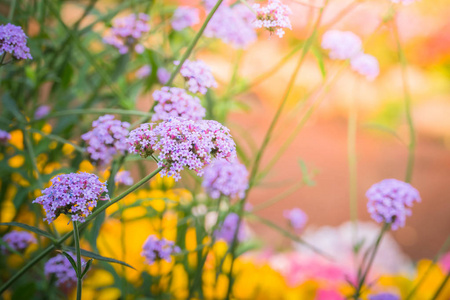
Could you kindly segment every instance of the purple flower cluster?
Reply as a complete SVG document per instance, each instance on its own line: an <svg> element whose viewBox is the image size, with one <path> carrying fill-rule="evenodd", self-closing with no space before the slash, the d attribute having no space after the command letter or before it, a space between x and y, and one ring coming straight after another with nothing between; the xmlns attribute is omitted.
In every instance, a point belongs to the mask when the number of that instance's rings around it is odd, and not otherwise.
<svg viewBox="0 0 450 300"><path fill-rule="evenodd" d="M45 220L50 223L62 213L70 216L72 221L84 222L86 217L90 215L92 210L97 204L97 200L108 200L107 189L105 183L100 182L96 175L82 172L80 173L73 173L60 175L56 176L51 179L52 185L48 188L42 190L42 195L32 202L41 204L46 212L46 216Z"/></svg>
<svg viewBox="0 0 450 300"><path fill-rule="evenodd" d="M47 261L44 267L44 274L48 277L54 274L56 281L56 286L63 289L69 290L75 286L77 282L77 278L76 273L67 257L66 258L63 254L59 254L52 258ZM72 253L67 253L73 258L76 262L76 256ZM86 264L82 257L81 260L82 266Z"/></svg>
<svg viewBox="0 0 450 300"><path fill-rule="evenodd" d="M180 72L187 82L188 90L193 93L197 93L206 94L208 88L217 87L217 84L214 78L208 65L207 65L202 61L199 60L195 61L186 60L182 66ZM174 64L179 66L179 61L175 61Z"/></svg>
<svg viewBox="0 0 450 300"><path fill-rule="evenodd" d="M238 226L239 222L239 216L235 213L229 213L222 224L219 229L214 232L214 235L217 240L223 240L230 244L233 242L234 236ZM237 234L237 241L243 241L245 238L245 233L243 224L239 227L239 231Z"/></svg>
<svg viewBox="0 0 450 300"><path fill-rule="evenodd" d="M173 241L166 240L165 238L159 239L154 235L150 235L145 242L143 246L143 252L140 254L146 258L146 264L152 265L156 261L162 260L166 260L167 262L171 262L171 255L178 253L181 251L179 247L175 245Z"/></svg>
<svg viewBox="0 0 450 300"><path fill-rule="evenodd" d="M176 9L172 18L171 24L173 29L177 31L181 31L185 28L192 26L198 23L199 23L199 10L196 8L184 6L181 6Z"/></svg>
<svg viewBox="0 0 450 300"><path fill-rule="evenodd" d="M134 181L129 171L119 171L115 176L115 183L129 186L133 184L134 182Z"/></svg>
<svg viewBox="0 0 450 300"><path fill-rule="evenodd" d="M159 150L159 159L158 166L165 168L160 172L161 176L173 176L176 181L181 178L180 173L185 166L197 172L199 176L203 175L203 169L207 165L215 158L222 158L233 159L235 156L235 144L230 134L228 129L216 121L212 120L204 120L196 121L179 118L174 118L162 122L157 125L153 123L142 124L140 127L130 132L128 142L130 146L129 151L132 153L137 153L145 158Z"/></svg>
<svg viewBox="0 0 450 300"><path fill-rule="evenodd" d="M202 184L209 196L214 199L218 199L220 196L224 196L232 198L238 197L241 199L245 197L245 192L248 188L248 172L245 166L237 161L237 159L230 162L224 159L212 161L212 164L205 168L203 184Z"/></svg>
<svg viewBox="0 0 450 300"><path fill-rule="evenodd" d="M370 300L400 300L400 297L394 294L390 293L381 293L379 294L373 295L369 295L368 298Z"/></svg>
<svg viewBox="0 0 450 300"><path fill-rule="evenodd" d="M113 25L110 31L104 36L103 40L106 44L110 44L118 49L120 54L124 54L133 49L138 53L143 53L145 49L143 45L140 42L140 40L145 33L149 32L150 28L149 21L149 16L143 13L139 13L138 15L133 14L123 17L115 18L113 21Z"/></svg>
<svg viewBox="0 0 450 300"><path fill-rule="evenodd" d="M9 141L11 139L11 135L7 131L1 130L0 131L0 145L6 145Z"/></svg>
<svg viewBox="0 0 450 300"><path fill-rule="evenodd" d="M254 4L253 8L256 12L256 21L254 21L254 26L257 28L265 28L269 31L271 35L274 33L280 38L284 37L285 32L283 28L293 29L292 28L289 17L292 13L291 9L286 5L282 4L281 0L269 0L268 5L263 7L259 4Z"/></svg>
<svg viewBox="0 0 450 300"><path fill-rule="evenodd" d="M18 252L24 252L25 249L30 245L34 243L36 243L36 241L35 237L31 234L27 232L23 231L18 231L14 230L4 235L2 239L10 248ZM2 245L0 245L0 251L3 255L7 255L9 253L9 249Z"/></svg>
<svg viewBox="0 0 450 300"><path fill-rule="evenodd" d="M308 220L308 215L299 208L294 208L290 210L286 210L283 212L283 216L288 220L289 224L297 233L301 233L303 230Z"/></svg>
<svg viewBox="0 0 450 300"><path fill-rule="evenodd" d="M118 153L123 154L126 150L127 146L126 141L126 137L129 133L127 128L131 125L126 122L122 122L119 120L115 120L113 115L104 115L92 123L92 130L82 135L81 138L88 143L87 150L91 160L100 166L108 165L112 160L114 155Z"/></svg>
<svg viewBox="0 0 450 300"><path fill-rule="evenodd" d="M148 77L151 73L152 69L150 65L145 65L143 66L137 70L135 74L138 79L142 79Z"/></svg>
<svg viewBox="0 0 450 300"><path fill-rule="evenodd" d="M8 24L4 25L0 25L0 56L3 56L5 52L9 53L17 59L32 59L30 52L29 54L30 49L26 45L27 41L27 37L24 32L20 26L16 26L12 24Z"/></svg>
<svg viewBox="0 0 450 300"><path fill-rule="evenodd" d="M153 94L154 99L158 104L154 108L155 112L152 117L152 121L167 120L173 117L179 117L192 120L200 120L205 117L206 111L202 106L199 98L188 94L184 89L173 87L162 87L161 90L156 90Z"/></svg>
<svg viewBox="0 0 450 300"><path fill-rule="evenodd" d="M406 217L412 214L410 209L414 202L420 202L421 200L419 193L416 189L409 184L396 179L387 179L375 184L366 192L366 196L368 199L368 211L373 219L379 223L386 222L391 224L393 231L405 225Z"/></svg>
<svg viewBox="0 0 450 300"><path fill-rule="evenodd" d="M323 49L330 50L329 57L333 59L345 60L350 59L351 67L354 71L365 77L369 80L374 80L379 74L379 64L377 59L371 55L363 53L362 42L360 38L354 33L349 31L329 30L323 36L321 45Z"/></svg>
<svg viewBox="0 0 450 300"><path fill-rule="evenodd" d="M41 105L43 106L39 106L36 110L34 116L35 119L38 120L48 115L51 109L51 107L47 105Z"/></svg>
<svg viewBox="0 0 450 300"><path fill-rule="evenodd" d="M205 30L205 36L219 38L224 42L231 45L236 48L245 48L256 40L257 36L252 24L256 19L255 14L246 6L242 4L237 4L231 7L223 3L214 14Z"/></svg>
<svg viewBox="0 0 450 300"><path fill-rule="evenodd" d="M159 81L161 84L165 84L169 81L171 74L164 68L158 68L157 73L157 77Z"/></svg>

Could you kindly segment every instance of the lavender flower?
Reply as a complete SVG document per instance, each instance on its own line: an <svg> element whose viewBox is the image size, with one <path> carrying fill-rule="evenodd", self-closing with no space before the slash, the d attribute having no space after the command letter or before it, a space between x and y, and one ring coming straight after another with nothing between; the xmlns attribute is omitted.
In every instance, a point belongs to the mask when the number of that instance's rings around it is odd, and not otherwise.
<svg viewBox="0 0 450 300"><path fill-rule="evenodd" d="M283 215L288 221L290 225L296 232L301 233L303 230L307 222L308 218L308 217L305 212L304 212L299 208L292 208L294 209L284 211Z"/></svg>
<svg viewBox="0 0 450 300"><path fill-rule="evenodd" d="M215 14L214 14L205 30L205 36L210 37L215 37L220 39L224 42L231 45L236 48L247 48L247 46L256 41L257 37L252 23L256 20L255 14L246 6L242 4L237 4L232 7L225 4L220 5Z"/></svg>
<svg viewBox="0 0 450 300"><path fill-rule="evenodd" d="M190 95L183 89L172 87L173 88L165 87L160 90L156 90L153 94L154 99L158 104L154 108L155 113L152 117L152 121L167 120L173 117L179 117L192 120L200 120L205 117L206 111L202 106L199 98Z"/></svg>
<svg viewBox="0 0 450 300"><path fill-rule="evenodd" d="M400 297L394 294L390 293L379 293L381 294L373 295L369 295L368 298L370 300L400 300Z"/></svg>
<svg viewBox="0 0 450 300"><path fill-rule="evenodd" d="M286 5L282 4L281 0L269 0L268 5L264 7L261 7L260 4L254 4L253 8L256 12L256 20L253 25L257 28L265 28L269 31L271 35L275 33L281 39L285 33L284 28L292 29L289 17L292 13L291 9Z"/></svg>
<svg viewBox="0 0 450 300"><path fill-rule="evenodd" d="M411 210L409 209L413 204L415 202L420 202L421 200L419 193L416 189L409 184L396 179L387 179L375 184L366 192L366 196L369 200L367 206L372 218L379 223L384 222L391 223L392 229L395 230L405 225L405 221L407 216L411 215Z"/></svg>
<svg viewBox="0 0 450 300"><path fill-rule="evenodd" d="M0 25L0 56L3 56L5 52L10 54L17 59L32 59L30 52L29 54L30 49L26 45L27 41L27 37L24 32L20 26L16 26L12 24L8 24L4 25Z"/></svg>
<svg viewBox="0 0 450 300"><path fill-rule="evenodd" d="M175 245L173 241L166 240L165 238L159 239L154 235L150 235L145 242L143 246L143 252L140 254L146 258L146 264L152 265L156 261L162 260L166 260L167 262L171 262L171 255L178 253L181 251L179 247Z"/></svg>
<svg viewBox="0 0 450 300"><path fill-rule="evenodd" d="M161 84L165 84L169 81L171 74L164 68L158 68L157 73L157 77L159 81Z"/></svg>
<svg viewBox="0 0 450 300"><path fill-rule="evenodd" d="M0 145L6 145L9 141L11 139L11 135L7 131L1 130L0 131Z"/></svg>
<svg viewBox="0 0 450 300"><path fill-rule="evenodd" d="M51 179L52 185L48 188L42 190L42 195L32 202L41 204L46 212L46 216L45 220L50 223L58 217L62 213L70 215L72 221L84 222L86 217L90 215L92 210L97 204L97 200L108 200L107 189L105 183L100 182L98 176L91 174L82 172L80 173L73 173L60 175L56 176Z"/></svg>
<svg viewBox="0 0 450 300"><path fill-rule="evenodd" d="M24 252L27 247L34 243L36 243L36 241L35 237L31 234L27 232L23 231L18 231L14 230L4 235L2 239L10 248L18 252ZM4 255L10 254L8 248L2 245L0 245L0 252Z"/></svg>
<svg viewBox="0 0 450 300"><path fill-rule="evenodd" d="M98 165L103 166L109 164L112 160L114 155L118 153L123 154L126 150L127 146L126 141L126 137L129 133L127 128L131 125L127 122L122 122L119 120L115 120L113 115L104 115L92 123L92 130L82 135L81 138L87 142L88 146L86 150L90 154L90 159Z"/></svg>
<svg viewBox="0 0 450 300"><path fill-rule="evenodd" d="M329 57L332 59L346 60L356 56L362 51L362 42L360 38L352 32L348 31L330 30L323 35L321 44L322 48L326 50L330 50Z"/></svg>
<svg viewBox="0 0 450 300"><path fill-rule="evenodd" d="M202 185L210 197L217 200L220 196L224 196L232 198L238 197L241 199L245 197L245 192L248 188L248 172L245 166L236 160L230 162L224 159L214 160L212 164L205 168L203 184Z"/></svg>
<svg viewBox="0 0 450 300"><path fill-rule="evenodd" d="M57 287L64 289L69 290L76 286L77 282L77 278L76 273L67 257L66 258L63 254L59 254L52 258L47 261L44 267L44 274L48 277L54 275L56 279L56 283ZM73 258L76 262L76 256L72 253L67 253ZM86 264L82 257L81 260L82 266Z"/></svg>
<svg viewBox="0 0 450 300"><path fill-rule="evenodd" d="M130 146L129 151L133 153L137 153L145 158L159 150L159 159L158 166L164 169L160 172L161 176L173 176L176 181L181 178L180 173L185 166L197 172L199 176L203 176L203 168L207 165L215 158L226 158L231 159L235 157L235 144L229 132L229 129L217 122L212 120L205 120L195 121L178 118L174 118L157 124L152 123L142 124L140 127L130 132L128 142Z"/></svg>
<svg viewBox="0 0 450 300"><path fill-rule="evenodd" d="M373 80L378 76L380 71L379 68L378 60L373 56L368 54L361 53L353 57L352 57L350 61L352 69L361 75L366 77L369 80Z"/></svg>
<svg viewBox="0 0 450 300"><path fill-rule="evenodd" d="M38 120L48 115L51 109L51 107L47 105L41 105L43 106L39 106L36 110L34 116L35 119Z"/></svg>
<svg viewBox="0 0 450 300"><path fill-rule="evenodd" d="M217 87L217 84L214 78L208 65L207 65L202 61L199 60L195 61L186 60L181 68L180 72L187 82L188 90L193 93L197 93L206 94L208 88ZM175 61L174 64L178 65L180 61Z"/></svg>
<svg viewBox="0 0 450 300"><path fill-rule="evenodd" d="M143 45L139 42L145 33L149 32L150 28L149 22L149 15L142 13L137 15L133 14L123 17L115 18L113 21L113 25L110 31L104 36L103 40L106 44L110 44L118 49L120 54L124 54L133 49L138 53L142 53L145 49Z"/></svg>
<svg viewBox="0 0 450 300"><path fill-rule="evenodd" d="M230 244L233 242L234 237L239 221L239 216L235 213L229 213L226 217L220 228L214 232L214 236L219 240L223 240ZM237 234L237 241L243 241L245 238L245 232L243 227L242 223Z"/></svg>
<svg viewBox="0 0 450 300"><path fill-rule="evenodd" d="M133 178L131 176L129 171L119 171L115 176L115 183L129 186L133 184L134 182Z"/></svg>
<svg viewBox="0 0 450 300"><path fill-rule="evenodd" d="M171 23L174 30L179 31L183 30L183 29L194 25L198 23L199 23L199 11L197 8L182 6L180 6L175 10Z"/></svg>
<svg viewBox="0 0 450 300"><path fill-rule="evenodd" d="M142 79L148 77L151 73L152 69L150 65L145 65L143 66L137 70L135 74L138 79Z"/></svg>

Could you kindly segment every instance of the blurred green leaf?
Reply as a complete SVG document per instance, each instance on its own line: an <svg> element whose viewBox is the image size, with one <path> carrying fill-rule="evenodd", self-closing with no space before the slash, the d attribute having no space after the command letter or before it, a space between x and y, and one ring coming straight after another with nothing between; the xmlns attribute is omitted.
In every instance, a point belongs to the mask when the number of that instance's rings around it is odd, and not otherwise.
<svg viewBox="0 0 450 300"><path fill-rule="evenodd" d="M19 227L24 229L35 233L41 236L47 237L48 238L52 240L54 240L54 236L53 236L49 233L41 229L25 224L17 222L8 222L4 223L0 223L0 227L1 225L6 226L12 226Z"/></svg>
<svg viewBox="0 0 450 300"><path fill-rule="evenodd" d="M81 255L87 257L92 258L97 260L106 262L119 264L130 268L135 269L135 268L130 265L126 263L112 258L104 257L98 254L82 249L81 250ZM72 252L74 252L77 250L73 247L65 247Z"/></svg>

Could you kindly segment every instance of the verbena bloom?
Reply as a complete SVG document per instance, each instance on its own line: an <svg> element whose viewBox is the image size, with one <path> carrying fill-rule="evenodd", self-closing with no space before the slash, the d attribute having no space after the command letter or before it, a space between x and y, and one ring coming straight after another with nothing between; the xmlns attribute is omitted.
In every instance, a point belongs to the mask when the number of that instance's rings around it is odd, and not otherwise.
<svg viewBox="0 0 450 300"><path fill-rule="evenodd" d="M25 231L18 231L14 230L4 235L2 239L10 248L18 252L24 252L27 247L34 243L36 243L36 241L35 237L31 234ZM4 255L8 254L10 250L6 247L2 245L0 245L0 252Z"/></svg>
<svg viewBox="0 0 450 300"><path fill-rule="evenodd" d="M184 6L179 6L175 11L172 18L171 23L173 29L177 31L181 31L185 28L192 26L198 23L199 23L199 11L197 8Z"/></svg>
<svg viewBox="0 0 450 300"><path fill-rule="evenodd" d="M135 74L138 79L142 79L148 77L151 73L152 69L150 65L145 65L143 66L137 70Z"/></svg>
<svg viewBox="0 0 450 300"><path fill-rule="evenodd" d="M115 183L129 186L133 184L134 182L134 181L129 171L119 171L115 176Z"/></svg>
<svg viewBox="0 0 450 300"><path fill-rule="evenodd" d="M114 155L118 153L124 154L127 148L126 137L129 132L127 128L131 125L127 122L122 122L119 120L115 120L113 115L105 115L100 117L92 123L92 130L82 135L81 137L87 144L87 151L91 160L99 166L103 166L109 164L112 160Z"/></svg>
<svg viewBox="0 0 450 300"><path fill-rule="evenodd" d="M6 145L9 141L11 139L11 135L7 131L1 130L0 131L0 145Z"/></svg>
<svg viewBox="0 0 450 300"><path fill-rule="evenodd" d="M199 176L203 176L203 170L206 165L210 164L213 159L219 158L233 159L235 156L235 144L230 134L228 129L216 121L212 120L204 120L196 121L179 118L174 118L157 124L151 123L143 124L138 128L130 132L128 142L130 146L129 151L132 153L137 153L146 158L159 150L159 156L158 166L164 169L160 172L161 176L171 176L176 180L181 179L180 172L186 167L197 172Z"/></svg>
<svg viewBox="0 0 450 300"><path fill-rule="evenodd" d="M34 117L36 120L40 119L48 115L51 109L51 107L47 105L42 105L37 108L35 112Z"/></svg>
<svg viewBox="0 0 450 300"><path fill-rule="evenodd" d="M406 217L412 214L410 208L414 202L420 202L421 200L419 193L416 189L409 184L396 179L387 179L375 184L366 192L366 196L368 199L368 211L371 215L372 219L380 223L382 222L386 222L391 224L393 231L405 225Z"/></svg>
<svg viewBox="0 0 450 300"><path fill-rule="evenodd" d="M200 120L205 117L206 111L201 104L199 98L189 94L183 89L172 87L162 87L161 90L157 90L153 93L153 97L157 104L154 108L155 112L152 117L152 121L167 120L173 117L179 117L192 120Z"/></svg>
<svg viewBox="0 0 450 300"><path fill-rule="evenodd" d="M205 30L205 36L219 38L224 42L231 45L236 48L245 48L257 39L256 33L253 26L253 23L256 19L255 14L246 6L242 4L237 4L232 7L222 3L212 17Z"/></svg>
<svg viewBox="0 0 450 300"><path fill-rule="evenodd" d="M27 37L21 27L11 24L7 24L5 25L0 25L0 56L3 56L5 52L11 54L14 58L19 59L32 59L30 52L29 54L30 49L26 45L27 41Z"/></svg>
<svg viewBox="0 0 450 300"><path fill-rule="evenodd" d="M254 22L254 26L257 28L264 28L269 31L271 35L275 33L277 35L282 38L285 33L284 28L292 29L289 17L292 13L291 9L286 5L282 4L281 0L269 0L268 5L266 6L262 6L259 4L254 4L253 7L256 13L256 19Z"/></svg>
<svg viewBox="0 0 450 300"><path fill-rule="evenodd" d="M351 67L352 69L361 75L366 77L369 80L373 80L378 76L380 72L378 60L373 56L368 54L361 53L353 57L352 57L350 61Z"/></svg>
<svg viewBox="0 0 450 300"><path fill-rule="evenodd" d="M248 188L248 172L245 166L236 160L230 161L223 159L212 161L209 166L205 168L204 176L202 184L209 196L214 199L217 199L222 196L233 198L239 197L241 199L245 197L245 192Z"/></svg>
<svg viewBox="0 0 450 300"><path fill-rule="evenodd" d="M161 84L165 84L169 81L171 74L164 68L158 68L157 73L157 77L158 79Z"/></svg>
<svg viewBox="0 0 450 300"><path fill-rule="evenodd" d="M59 254L52 258L47 261L44 267L44 274L48 277L54 275L56 280L56 285L60 288L69 290L77 285L77 278L76 273L67 257L66 258L63 254ZM72 253L68 253L76 262L76 256ZM82 266L85 265L85 261L82 257L81 260Z"/></svg>
<svg viewBox="0 0 450 300"><path fill-rule="evenodd" d="M72 173L55 176L51 180L52 185L48 188L42 190L42 195L32 202L43 205L46 214L45 220L50 223L62 213L70 216L72 221L84 222L86 217L91 214L91 209L95 208L98 200L108 200L107 189L105 183L100 182L96 175L83 172L79 173Z"/></svg>
<svg viewBox="0 0 450 300"><path fill-rule="evenodd" d="M322 48L326 50L330 50L329 57L332 59L346 60L356 56L362 51L362 42L360 38L354 33L349 31L329 30L323 35L321 44Z"/></svg>
<svg viewBox="0 0 450 300"><path fill-rule="evenodd" d="M283 212L283 216L288 220L289 224L295 231L299 233L302 232L308 220L308 215L299 208L294 208L290 210L286 210Z"/></svg>
<svg viewBox="0 0 450 300"><path fill-rule="evenodd" d="M109 32L104 36L103 40L106 44L110 44L118 49L120 54L124 54L128 52L132 49L138 53L142 53L145 49L143 45L140 43L142 38L145 33L149 32L150 28L149 21L149 15L142 13L137 14L139 15L132 14L122 17L118 17L113 20L113 25Z"/></svg>
<svg viewBox="0 0 450 300"><path fill-rule="evenodd" d="M171 262L171 256L181 251L179 247L175 245L173 241L166 240L165 238L159 239L154 235L150 235L145 242L143 246L143 250L141 254L146 260L146 264L152 265L156 261L162 260L166 260L167 262Z"/></svg>
<svg viewBox="0 0 450 300"><path fill-rule="evenodd" d="M195 61L186 60L182 66L180 72L187 82L188 90L193 93L197 93L206 94L208 88L217 87L217 84L214 78L208 65L206 65L203 61L199 60ZM179 61L175 61L174 64L179 66Z"/></svg>
<svg viewBox="0 0 450 300"><path fill-rule="evenodd" d="M219 229L214 232L214 235L217 240L223 240L230 244L233 242L234 238L239 222L239 216L235 213L229 213L221 225ZM238 232L236 237L239 242L244 240L245 238L245 233L243 224L241 224L241 225Z"/></svg>
<svg viewBox="0 0 450 300"><path fill-rule="evenodd" d="M378 293L380 294L373 295L369 295L368 298L370 300L400 300L400 297L394 294L390 293Z"/></svg>

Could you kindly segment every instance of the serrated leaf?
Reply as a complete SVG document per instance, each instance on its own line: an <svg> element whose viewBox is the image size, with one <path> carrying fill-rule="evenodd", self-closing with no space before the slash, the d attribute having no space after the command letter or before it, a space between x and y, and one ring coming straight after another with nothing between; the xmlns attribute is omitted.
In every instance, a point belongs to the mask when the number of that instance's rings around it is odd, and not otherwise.
<svg viewBox="0 0 450 300"><path fill-rule="evenodd" d="M104 261L106 262L120 264L122 265L130 268L135 269L135 268L128 264L124 262L111 258L104 257L98 254L82 249L81 250L81 255L87 257L95 259L100 261ZM73 247L66 247L66 249L73 252L74 251L76 251L77 250Z"/></svg>
<svg viewBox="0 0 450 300"><path fill-rule="evenodd" d="M17 222L7 222L5 223L0 223L0 225L7 226L14 226L19 227L24 229L35 233L41 236L47 237L53 241L55 241L55 237L50 234L50 233L36 227L35 227L25 224Z"/></svg>
<svg viewBox="0 0 450 300"><path fill-rule="evenodd" d="M77 266L75 261L70 254L64 251L62 251L62 254L68 259L76 273L78 278L80 277L78 273L78 271Z"/></svg>

